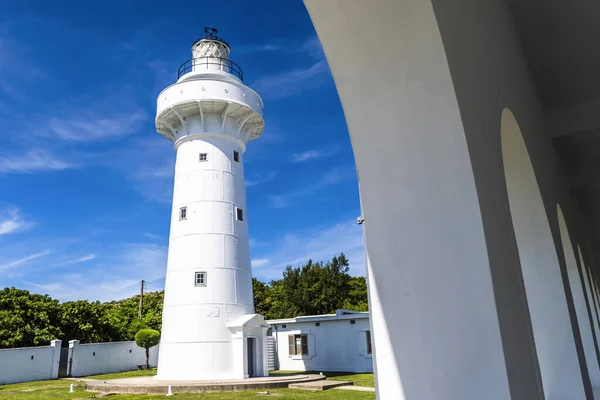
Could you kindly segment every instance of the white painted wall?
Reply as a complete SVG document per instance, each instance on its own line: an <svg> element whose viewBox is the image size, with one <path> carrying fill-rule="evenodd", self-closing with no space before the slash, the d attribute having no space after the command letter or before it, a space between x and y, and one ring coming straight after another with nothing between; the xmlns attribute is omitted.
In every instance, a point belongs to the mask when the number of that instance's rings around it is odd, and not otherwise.
<svg viewBox="0 0 600 400"><path fill-rule="evenodd" d="M145 349L136 345L135 341L127 342L118 342L87 344L80 344L78 340L73 340L69 342L69 347L72 351L72 357L71 376L78 377L133 370L137 369L137 365L145 365ZM154 368L157 364L159 345L150 349L150 366Z"/></svg>
<svg viewBox="0 0 600 400"><path fill-rule="evenodd" d="M351 318L321 321L319 326L315 325L316 321L300 322L273 323L268 321L273 326L272 335L276 340L277 350L278 369L283 370L337 371L360 372L373 372L373 365L372 356L366 353L366 342L365 331L369 330L369 317L354 317L355 324L350 324ZM288 337L292 334L308 334L309 355L298 356L294 355L290 356L288 348ZM286 328L281 327L286 324Z"/></svg>
<svg viewBox="0 0 600 400"><path fill-rule="evenodd" d="M243 165L243 155L247 142L259 136L264 125L262 118L262 99L235 77L225 72L196 68L160 93L157 100L157 130L174 142L177 153L176 159L168 261L165 286L162 332L157 379L180 380L241 378L244 360L227 327L229 323L245 315L254 315L248 229L248 215ZM195 272L206 272L206 286L195 286ZM187 206L187 217L180 221L180 210ZM236 216L237 207L243 211L243 221L238 220ZM199 161L199 153L207 153L207 161ZM234 151L239 153L239 161L234 161Z"/></svg>
<svg viewBox="0 0 600 400"><path fill-rule="evenodd" d="M57 379L58 375L58 369L61 346L61 340L53 340L50 346L30 347L24 348L4 349L0 349L0 385L5 384L41 380Z"/></svg>
<svg viewBox="0 0 600 400"><path fill-rule="evenodd" d="M572 399L585 398L583 383L571 325L561 273L554 242L537 180L520 127L511 111L506 109L502 112L501 123L502 152L510 210L516 239L532 325L544 392L547 399Z"/></svg>

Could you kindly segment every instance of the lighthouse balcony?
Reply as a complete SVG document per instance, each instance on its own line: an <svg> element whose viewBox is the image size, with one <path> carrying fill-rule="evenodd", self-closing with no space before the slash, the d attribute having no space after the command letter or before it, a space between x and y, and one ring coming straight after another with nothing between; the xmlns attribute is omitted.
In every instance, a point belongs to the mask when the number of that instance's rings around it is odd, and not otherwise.
<svg viewBox="0 0 600 400"><path fill-rule="evenodd" d="M243 71L239 65L227 58L221 57L216 57L206 56L204 57L197 57L186 61L178 68L178 80L186 74L194 72L215 72L217 71L231 74L238 78L243 83Z"/></svg>

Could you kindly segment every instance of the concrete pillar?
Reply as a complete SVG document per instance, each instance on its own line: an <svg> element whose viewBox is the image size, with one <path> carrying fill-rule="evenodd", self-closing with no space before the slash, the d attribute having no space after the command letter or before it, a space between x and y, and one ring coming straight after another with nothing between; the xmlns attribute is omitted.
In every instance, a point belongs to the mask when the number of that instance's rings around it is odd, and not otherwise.
<svg viewBox="0 0 600 400"><path fill-rule="evenodd" d="M347 119L359 177L364 223L378 399L431 400L506 399L510 397L486 246L473 173L458 105L435 15L430 2L418 0L363 2L304 0L328 57ZM350 46L361 51L335 51Z"/></svg>
<svg viewBox="0 0 600 400"><path fill-rule="evenodd" d="M62 341L57 339L50 341L50 344L54 349L53 359L51 373L51 379L58 379L58 374L60 361L61 349Z"/></svg>
<svg viewBox="0 0 600 400"><path fill-rule="evenodd" d="M600 327L598 319L598 311L595 293L593 291L590 278L589 271L583 259L580 246L577 246L577 253L580 267L584 282L583 281L586 296L590 310L591 320L593 328L593 333L595 337L595 342L597 347L599 345L600 335ZM600 369L600 360L596 360L599 367Z"/></svg>
<svg viewBox="0 0 600 400"><path fill-rule="evenodd" d="M586 301L583 289L584 287L579 274L578 267L569 232L565 218L560 205L557 205L557 212L563 251L566 264L569 282L570 286L582 343L587 367L592 386L596 387L600 387L600 372L594 343L592 327L590 323L590 315L587 308Z"/></svg>

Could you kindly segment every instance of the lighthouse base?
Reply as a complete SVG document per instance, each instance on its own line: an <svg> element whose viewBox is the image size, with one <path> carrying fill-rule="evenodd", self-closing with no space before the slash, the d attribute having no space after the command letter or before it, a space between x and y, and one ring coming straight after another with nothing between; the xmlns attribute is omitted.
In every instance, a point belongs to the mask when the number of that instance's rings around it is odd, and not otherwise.
<svg viewBox="0 0 600 400"><path fill-rule="evenodd" d="M267 331L269 326L261 315L255 314L247 314L233 320L227 324L228 340L216 342L168 343L161 342L158 363L158 371L155 380L174 381L193 381L245 379L255 377L268 377L267 352Z"/></svg>

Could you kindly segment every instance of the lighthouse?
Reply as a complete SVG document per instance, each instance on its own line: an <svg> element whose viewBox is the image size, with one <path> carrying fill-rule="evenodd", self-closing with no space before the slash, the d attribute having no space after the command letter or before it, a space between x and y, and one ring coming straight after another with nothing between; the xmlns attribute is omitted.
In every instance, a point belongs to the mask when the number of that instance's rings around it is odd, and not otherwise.
<svg viewBox="0 0 600 400"><path fill-rule="evenodd" d="M206 35L192 44L192 59L180 65L177 81L163 90L157 97L156 130L173 143L176 153L175 172L161 338L156 380L212 380L241 379L267 375L266 332L269 326L254 311L243 161L247 143L259 137L264 129L263 104L259 95L243 83L244 77L241 67L230 60L230 45L217 35L216 28L205 28Z"/></svg>

